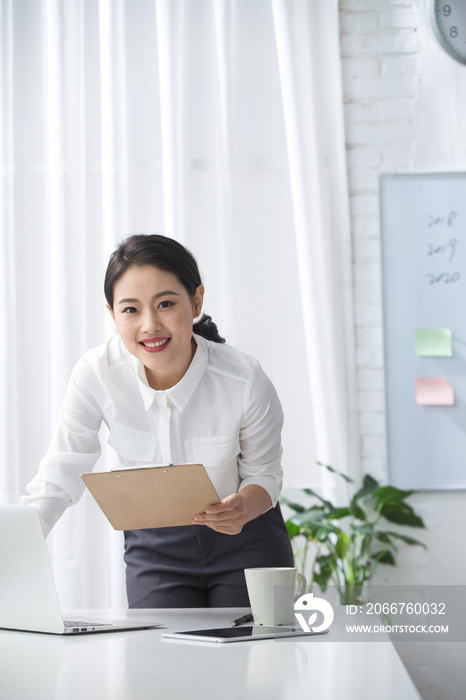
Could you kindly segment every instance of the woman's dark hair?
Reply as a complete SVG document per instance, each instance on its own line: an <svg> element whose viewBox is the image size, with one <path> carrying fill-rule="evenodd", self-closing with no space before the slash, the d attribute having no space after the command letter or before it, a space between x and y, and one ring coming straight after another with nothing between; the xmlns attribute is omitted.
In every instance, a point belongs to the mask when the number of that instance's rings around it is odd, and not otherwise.
<svg viewBox="0 0 466 700"><path fill-rule="evenodd" d="M189 250L173 239L158 234L136 234L126 237L111 255L105 276L104 287L105 296L109 306L113 310L115 284L128 269L134 266L152 265L160 269L174 273L192 299L194 297L197 287L202 284L201 277L196 260ZM216 325L210 316L203 314L199 321L193 325L193 332L209 340L219 343L224 343L225 339L220 336Z"/></svg>

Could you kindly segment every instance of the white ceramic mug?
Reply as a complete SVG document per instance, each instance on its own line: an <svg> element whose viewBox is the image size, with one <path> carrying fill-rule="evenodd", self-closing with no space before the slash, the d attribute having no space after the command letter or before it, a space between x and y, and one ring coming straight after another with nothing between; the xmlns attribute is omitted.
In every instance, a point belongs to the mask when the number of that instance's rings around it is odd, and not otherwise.
<svg viewBox="0 0 466 700"><path fill-rule="evenodd" d="M245 577L255 625L289 625L294 603L305 591L307 584L306 577L298 572L296 568L290 567L263 567L245 569ZM297 577L299 581L299 590L295 594L296 581Z"/></svg>

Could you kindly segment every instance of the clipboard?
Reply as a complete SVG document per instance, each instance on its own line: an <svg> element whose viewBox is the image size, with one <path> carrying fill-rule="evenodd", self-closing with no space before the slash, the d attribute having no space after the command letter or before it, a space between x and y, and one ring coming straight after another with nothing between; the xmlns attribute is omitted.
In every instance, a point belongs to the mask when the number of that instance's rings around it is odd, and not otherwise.
<svg viewBox="0 0 466 700"><path fill-rule="evenodd" d="M169 464L126 467L106 472L86 473L80 476L97 503L115 530L128 530L191 525L195 516L204 512L209 507L221 501L203 465L197 464L167 465Z"/></svg>

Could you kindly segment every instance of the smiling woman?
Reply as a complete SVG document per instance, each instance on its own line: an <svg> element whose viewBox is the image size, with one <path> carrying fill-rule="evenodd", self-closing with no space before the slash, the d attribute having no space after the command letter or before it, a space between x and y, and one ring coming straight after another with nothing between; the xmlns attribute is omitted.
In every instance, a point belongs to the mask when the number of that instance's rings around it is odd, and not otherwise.
<svg viewBox="0 0 466 700"><path fill-rule="evenodd" d="M107 305L115 322L116 328L126 349L144 364L149 385L154 389L163 390L175 385L183 377L192 361L196 348L193 338L193 321L202 308L203 286L198 284L193 298L173 273L148 265L141 267L130 267L115 284L114 293L117 300L114 309Z"/></svg>
<svg viewBox="0 0 466 700"><path fill-rule="evenodd" d="M195 258L178 242L160 235L133 235L124 240L111 256L105 279L105 295L118 335L86 354L72 372L57 432L37 475L29 485L21 503L38 507L46 535L69 504L77 503L83 491L81 473L92 470L100 451L98 434L102 421L109 427L109 444L116 450L123 465L197 462L203 463L222 501L196 516L191 526L125 531L125 559L129 607L236 607L249 605L243 569L264 566L294 566L291 546L278 503L282 480L280 435L283 419L281 408L275 389L257 361L226 344L209 315L201 316L204 290Z"/></svg>

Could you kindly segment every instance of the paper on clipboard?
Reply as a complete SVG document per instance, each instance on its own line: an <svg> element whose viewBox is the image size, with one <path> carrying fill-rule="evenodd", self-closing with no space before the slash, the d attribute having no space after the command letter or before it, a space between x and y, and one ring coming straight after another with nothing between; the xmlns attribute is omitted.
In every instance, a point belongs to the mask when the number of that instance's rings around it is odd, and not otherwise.
<svg viewBox="0 0 466 700"><path fill-rule="evenodd" d="M124 468L107 472L82 474L81 478L115 530L128 530L191 525L194 517L221 500L218 495L203 465L199 464L184 464L180 465L144 465L140 467Z"/></svg>

